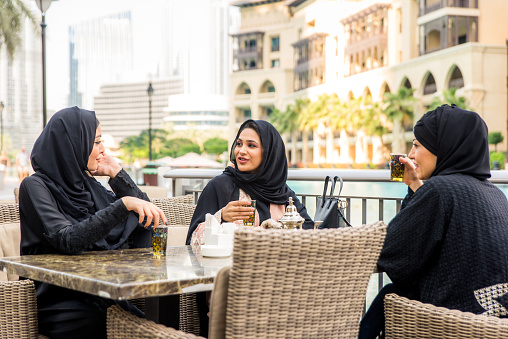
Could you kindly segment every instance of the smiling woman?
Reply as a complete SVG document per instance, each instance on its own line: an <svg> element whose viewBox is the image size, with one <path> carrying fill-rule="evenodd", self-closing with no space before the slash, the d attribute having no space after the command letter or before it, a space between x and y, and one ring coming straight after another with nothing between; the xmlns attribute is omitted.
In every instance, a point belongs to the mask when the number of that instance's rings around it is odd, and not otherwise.
<svg viewBox="0 0 508 339"><path fill-rule="evenodd" d="M238 169L243 172L250 173L254 173L258 171L261 165L263 158L263 149L259 135L259 129L255 123L252 122L245 125L244 129L240 133L235 143L234 153Z"/></svg>

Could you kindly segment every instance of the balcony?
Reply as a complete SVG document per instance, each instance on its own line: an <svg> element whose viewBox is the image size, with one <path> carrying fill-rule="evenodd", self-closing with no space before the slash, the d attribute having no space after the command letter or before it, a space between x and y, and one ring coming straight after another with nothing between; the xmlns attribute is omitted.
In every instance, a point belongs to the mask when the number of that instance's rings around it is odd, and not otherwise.
<svg viewBox="0 0 508 339"><path fill-rule="evenodd" d="M435 1L425 0L420 0L420 5L419 16L422 16L440 9L446 7L469 8L478 8L478 0L439 0Z"/></svg>

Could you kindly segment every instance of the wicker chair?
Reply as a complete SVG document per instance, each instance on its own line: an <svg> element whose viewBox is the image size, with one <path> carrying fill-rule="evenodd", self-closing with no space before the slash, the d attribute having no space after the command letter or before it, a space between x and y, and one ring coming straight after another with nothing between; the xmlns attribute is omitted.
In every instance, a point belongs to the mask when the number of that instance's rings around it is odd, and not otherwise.
<svg viewBox="0 0 508 339"><path fill-rule="evenodd" d="M14 198L14 201L17 204L19 204L19 187L15 187L13 190L15 200Z"/></svg>
<svg viewBox="0 0 508 339"><path fill-rule="evenodd" d="M232 267L222 269L217 275L211 302L209 338L357 338L360 318L362 314L368 282L376 264L386 232L386 224L379 222L374 224L351 228L303 231L287 231L244 228L236 232ZM165 330L168 338L198 338L180 335L175 330L158 325L155 329L153 323L140 319L131 333L124 324L126 315L112 310L108 315L108 334L112 338L130 338L142 333L148 337L155 337Z"/></svg>
<svg viewBox="0 0 508 339"><path fill-rule="evenodd" d="M472 313L449 309L419 302L402 297L395 294L388 294L385 298L385 330L387 339L398 339L417 338L438 339L467 338L476 339L480 338L485 339L504 339L508 338L508 319L502 319L492 316L476 315Z"/></svg>
<svg viewBox="0 0 508 339"><path fill-rule="evenodd" d="M125 311L117 305L108 308L107 314L107 325L108 339L120 339L124 338L151 339L165 338L172 339L180 338L184 339L203 338L191 334L180 331L140 318Z"/></svg>
<svg viewBox="0 0 508 339"><path fill-rule="evenodd" d="M19 213L19 205L16 203L12 204L0 204L0 223L7 223L16 222L20 220Z"/></svg>
<svg viewBox="0 0 508 339"><path fill-rule="evenodd" d="M162 199L153 199L150 201L157 206L162 209L168 219L168 225L184 225L188 227L189 225L196 206L188 203L177 202L172 198L166 198ZM160 221L160 225L162 225L162 221Z"/></svg>
<svg viewBox="0 0 508 339"><path fill-rule="evenodd" d="M0 282L0 313L0 333L2 338L37 338L42 339L48 337L38 334L37 305L34 284L32 280L22 280L20 281L14 281Z"/></svg>
<svg viewBox="0 0 508 339"><path fill-rule="evenodd" d="M159 198L149 199L153 202L162 200L164 201L178 203L194 204L194 199L192 194L188 194L188 195L179 196L164 198Z"/></svg>

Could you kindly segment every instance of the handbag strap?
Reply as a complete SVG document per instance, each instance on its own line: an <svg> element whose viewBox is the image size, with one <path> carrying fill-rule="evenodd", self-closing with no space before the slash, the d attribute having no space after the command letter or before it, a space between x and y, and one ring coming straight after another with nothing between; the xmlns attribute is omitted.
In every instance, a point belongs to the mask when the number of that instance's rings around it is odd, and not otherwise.
<svg viewBox="0 0 508 339"><path fill-rule="evenodd" d="M334 188L337 181L338 180L340 180L340 185L339 192L337 196L337 197L339 201L338 211L340 216L343 220L347 226L352 227L352 226L347 220L344 216L341 210L340 205L340 196L343 186L343 179L339 176L335 176L333 180L333 184L332 189Z"/></svg>
<svg viewBox="0 0 508 339"><path fill-rule="evenodd" d="M325 180L324 189L322 197L322 203L321 207L323 207L325 202L325 199L327 191L328 186L328 182L331 181L331 177L330 176L326 176ZM332 191L331 195L333 194L334 182L332 182Z"/></svg>
<svg viewBox="0 0 508 339"><path fill-rule="evenodd" d="M340 186L338 196L339 199L343 186L343 179L339 176L335 176L333 179L330 195L330 198L333 197L333 194L337 180L340 180Z"/></svg>

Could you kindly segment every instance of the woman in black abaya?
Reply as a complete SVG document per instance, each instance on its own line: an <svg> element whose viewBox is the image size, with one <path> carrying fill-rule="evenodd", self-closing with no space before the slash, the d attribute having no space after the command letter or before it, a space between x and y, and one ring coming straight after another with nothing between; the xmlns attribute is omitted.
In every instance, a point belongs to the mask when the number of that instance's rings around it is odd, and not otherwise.
<svg viewBox="0 0 508 339"><path fill-rule="evenodd" d="M313 221L309 216L305 207L298 199L295 194L286 184L288 167L284 144L279 133L269 122L261 120L247 120L241 125L231 148L230 157L233 167L227 167L222 174L211 180L204 189L198 201L196 209L192 218L187 237L187 244L199 245L204 243L204 221L207 213L212 214L219 223L226 222L233 222L243 226L243 220L249 217L254 209L249 206L251 198L256 200L255 225L259 226L262 222L269 219L278 220L283 216L290 197L292 197L298 212L305 220L302 228L313 228ZM201 323L201 336L207 336L208 320L207 314L208 310L206 296L202 293L197 294Z"/></svg>
<svg viewBox="0 0 508 339"><path fill-rule="evenodd" d="M187 243L202 244L205 218L207 213L213 214L219 223L224 222L233 222L243 225L242 220L248 217L252 212L252 207L245 207L251 199L256 200L256 225L259 226L263 221L270 219L279 220L283 214L291 196L297 209L305 221L302 228L313 228L313 221L309 216L305 207L298 199L295 194L286 184L288 167L284 144L278 132L269 122L261 120L247 120L241 126L231 148L230 157L233 167L227 167L222 174L211 180L204 189L199 199L192 219L187 238Z"/></svg>
<svg viewBox="0 0 508 339"><path fill-rule="evenodd" d="M486 124L477 113L464 110L455 106L444 105L425 114L415 125L413 147L407 158L400 158L405 166L404 181L408 186L408 193L403 202L401 210L389 224L385 241L378 263L379 268L386 272L393 282L380 291L361 323L359 338L376 338L384 328L383 301L384 295L393 292L422 302L452 309L480 314L508 316L507 308L499 307L499 303L508 305L502 295L508 293L508 245L508 202L504 193L487 180L490 176L488 133Z"/></svg>
<svg viewBox="0 0 508 339"><path fill-rule="evenodd" d="M19 201L21 232L21 255L54 253L77 254L90 250L108 250L151 246L151 230L147 227L153 222L157 226L160 217L166 223L166 218L161 210L150 202L148 198L137 186L113 158L105 153L101 138L101 129L94 112L72 107L55 113L35 143L32 151L31 162L35 173L20 184ZM114 301L36 281L39 332L52 338L106 338L106 310ZM94 175L109 176L109 184L115 193L107 190L93 178ZM118 302L127 310L142 315L140 311L127 302Z"/></svg>

